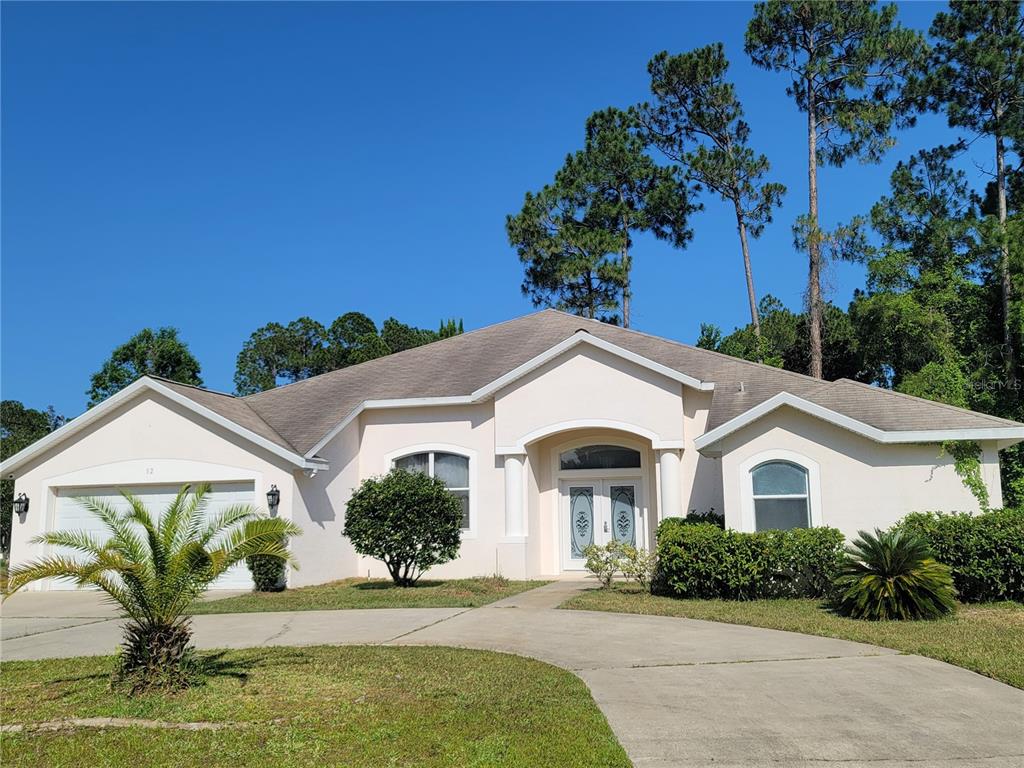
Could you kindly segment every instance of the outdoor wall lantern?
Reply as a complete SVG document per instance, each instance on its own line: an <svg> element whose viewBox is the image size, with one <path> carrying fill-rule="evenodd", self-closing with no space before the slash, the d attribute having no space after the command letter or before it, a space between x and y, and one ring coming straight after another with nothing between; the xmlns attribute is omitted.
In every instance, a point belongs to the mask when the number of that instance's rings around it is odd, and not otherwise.
<svg viewBox="0 0 1024 768"><path fill-rule="evenodd" d="M19 495L13 504L13 511L20 516L20 522L24 522L26 516L29 510L29 499L25 493L20 493Z"/></svg>
<svg viewBox="0 0 1024 768"><path fill-rule="evenodd" d="M272 484L270 490L266 493L269 511L273 514L276 510L279 504L280 498L280 492L277 487L278 486Z"/></svg>

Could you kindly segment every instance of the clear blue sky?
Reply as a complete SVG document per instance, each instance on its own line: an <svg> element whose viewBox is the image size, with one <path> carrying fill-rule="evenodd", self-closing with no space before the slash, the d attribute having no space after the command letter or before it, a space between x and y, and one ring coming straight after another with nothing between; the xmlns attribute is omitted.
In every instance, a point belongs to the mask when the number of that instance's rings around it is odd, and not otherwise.
<svg viewBox="0 0 1024 768"><path fill-rule="evenodd" d="M791 223L806 207L805 120L784 92L785 77L755 70L741 51L749 4L380 5L362 4L2 4L2 396L75 416L84 409L89 377L116 346L145 326L175 325L200 361L206 386L231 392L235 357L248 334L263 324L308 315L325 323L350 309L428 327L455 315L471 329L532 311L520 293L521 267L504 236L504 215L518 210L524 193L548 182L568 151L579 148L586 115L609 105L625 106L647 97L647 60L662 48L675 52L723 40L758 149L770 155L775 177L791 189L775 223L753 247L756 287L799 307L805 279L805 259L792 250ZM747 318L737 237L726 205L711 197L693 222L696 237L684 252L644 239L636 249L634 325L639 329L692 343L703 320L730 329ZM866 210L885 190L895 160L953 137L939 117L903 134L883 165L825 169L821 175L823 223L829 226ZM841 263L829 269L830 297L844 306L861 280L861 269ZM919 2L900 8L904 22L925 28L939 5ZM978 141L974 161L991 167L987 146Z"/></svg>

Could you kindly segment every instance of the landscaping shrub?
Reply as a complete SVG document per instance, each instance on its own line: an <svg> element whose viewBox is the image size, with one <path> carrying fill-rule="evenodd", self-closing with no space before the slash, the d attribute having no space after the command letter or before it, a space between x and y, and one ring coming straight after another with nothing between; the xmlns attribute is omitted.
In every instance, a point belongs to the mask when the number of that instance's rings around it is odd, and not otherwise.
<svg viewBox="0 0 1024 768"><path fill-rule="evenodd" d="M645 549L629 545L624 545L622 563L620 567L623 574L628 580L636 581L641 588L648 589L653 581L657 561L655 554Z"/></svg>
<svg viewBox="0 0 1024 768"><path fill-rule="evenodd" d="M603 587L609 587L616 574L620 573L629 580L635 581L643 588L648 588L651 582L656 560L653 554L641 548L615 541L611 541L602 546L592 544L586 547L583 553L586 558L585 567L598 578Z"/></svg>
<svg viewBox="0 0 1024 768"><path fill-rule="evenodd" d="M658 528L658 568L655 580L655 591L679 597L711 599L717 598L745 600L787 597L821 597L829 594L842 555L843 535L837 530L825 527L745 533L722 529L711 523L691 524L680 518L668 518Z"/></svg>
<svg viewBox="0 0 1024 768"><path fill-rule="evenodd" d="M999 509L976 515L961 513L948 514L929 512L912 513L898 523L897 528L917 535L924 539L936 560L950 567L959 598L962 602L977 602L1011 600L1024 602L1024 509Z"/></svg>
<svg viewBox="0 0 1024 768"><path fill-rule="evenodd" d="M356 489L348 502L344 531L358 553L383 560L396 586L412 586L428 568L454 559L458 554L461 538L462 509L461 500L447 489L443 481L425 474L396 468L384 476L367 479Z"/></svg>
<svg viewBox="0 0 1024 768"><path fill-rule="evenodd" d="M692 509L683 519L685 523L693 524L700 523L708 523L713 524L724 530L725 528L725 519L724 514L717 512L713 507L704 512L698 512Z"/></svg>
<svg viewBox="0 0 1024 768"><path fill-rule="evenodd" d="M246 565L252 575L256 592L279 592L284 590L285 586L284 578L286 563L281 559L264 555L255 555L245 559Z"/></svg>
<svg viewBox="0 0 1024 768"><path fill-rule="evenodd" d="M594 574L603 587L609 587L616 574L621 570L622 562L622 555L621 546L616 540L602 546L591 544L584 548L583 553L586 559L585 568Z"/></svg>
<svg viewBox="0 0 1024 768"><path fill-rule="evenodd" d="M915 619L934 619L950 613L955 607L955 592L949 567L936 561L923 538L904 530L881 531L876 529L873 535L862 531L849 548L835 582L838 590L834 606L841 615L868 620Z"/></svg>

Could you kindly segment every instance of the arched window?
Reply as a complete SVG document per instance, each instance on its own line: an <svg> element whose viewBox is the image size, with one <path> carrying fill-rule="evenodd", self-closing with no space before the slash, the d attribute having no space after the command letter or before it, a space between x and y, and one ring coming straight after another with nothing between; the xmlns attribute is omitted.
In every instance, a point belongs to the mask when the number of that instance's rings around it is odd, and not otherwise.
<svg viewBox="0 0 1024 768"><path fill-rule="evenodd" d="M810 528L810 515L808 473L805 468L787 461L769 461L751 469L756 531L775 529Z"/></svg>
<svg viewBox="0 0 1024 768"><path fill-rule="evenodd" d="M567 470L635 468L641 468L641 459L639 451L626 447L611 445L589 445L566 451L560 454L560 470Z"/></svg>
<svg viewBox="0 0 1024 768"><path fill-rule="evenodd" d="M394 467L416 472L422 472L443 481L450 491L461 500L463 513L462 530L469 530L471 525L469 495L470 497L469 461L468 457L452 453L437 451L428 451L409 455L393 460Z"/></svg>

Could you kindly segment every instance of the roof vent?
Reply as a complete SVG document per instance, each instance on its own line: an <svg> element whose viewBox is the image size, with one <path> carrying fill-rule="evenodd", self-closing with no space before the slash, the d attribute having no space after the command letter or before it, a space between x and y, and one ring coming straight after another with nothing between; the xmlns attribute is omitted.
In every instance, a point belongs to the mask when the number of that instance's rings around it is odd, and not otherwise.
<svg viewBox="0 0 1024 768"><path fill-rule="evenodd" d="M743 381L740 381L738 387L738 391L741 392L745 392L745 385Z"/></svg>

